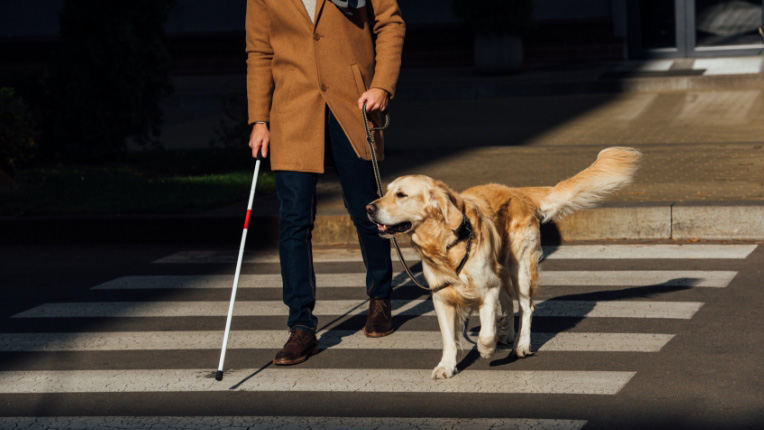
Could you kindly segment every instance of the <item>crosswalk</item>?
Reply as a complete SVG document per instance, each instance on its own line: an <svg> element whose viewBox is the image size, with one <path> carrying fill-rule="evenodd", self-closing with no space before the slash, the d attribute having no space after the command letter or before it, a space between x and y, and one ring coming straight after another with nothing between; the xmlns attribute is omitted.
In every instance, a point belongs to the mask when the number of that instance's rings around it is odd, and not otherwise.
<svg viewBox="0 0 764 430"><path fill-rule="evenodd" d="M714 270L688 261L744 260L757 245L695 244L691 245L575 245L545 248L531 343L537 357L548 357L540 364L526 358L521 366L504 360L510 349L498 348L495 360L466 360L474 352L477 318L465 329L461 357L465 361L456 377L445 381L431 381L430 370L439 360L441 340L430 297L411 283L401 271L395 274L392 307L397 329L393 335L378 339L365 338L362 331L367 306L360 253L351 249L315 250L319 296L314 313L320 318L319 342L323 352L298 367L276 368L267 361L286 341L286 308L279 299L280 283L277 254L270 252L247 252L229 347L232 353L224 382L212 379L222 338L234 253L211 251L185 251L162 257L143 270L96 284L81 300L43 303L12 315L13 329L0 334L0 355L19 358L0 370L0 400L41 395L76 403L83 396L101 395L119 403L120 396L192 396L200 402L217 393L287 396L310 393L330 403L337 396L419 395L544 396L617 396L640 372L615 360L636 354L659 355L678 335L677 324L693 319L706 303L735 281L736 270ZM0 428L228 428L248 426L256 428L448 428L581 429L587 422L579 417L543 417L513 416L464 420L453 418L414 418L396 415L395 408L374 414L380 418L323 414L306 419L288 414L245 416L239 414L213 417L129 416L96 409L55 415L33 408L37 417L0 417ZM600 270L603 261L615 261L621 270ZM577 354L589 354L585 365L577 366ZM406 249L407 261L416 266L416 254ZM63 357L83 367L60 363Z"/></svg>
<svg viewBox="0 0 764 430"><path fill-rule="evenodd" d="M0 334L0 351L69 351L170 350L215 349L220 347L220 331L195 331L173 332L147 331L143 332L86 332L67 337L59 333L22 333ZM637 333L534 333L534 350L555 351L610 351L657 352L675 336L671 334ZM397 336L378 339L369 338L359 331L331 329L318 332L319 344L322 349L330 348L339 349L438 350L442 348L441 340L430 331L406 331L405 336ZM277 350L284 344L284 330L239 330L229 344L229 348Z"/></svg>
<svg viewBox="0 0 764 430"><path fill-rule="evenodd" d="M52 303L42 305L30 310L17 314L15 318L92 318L129 317L133 318L148 317L198 317L225 316L228 310L220 307L217 302L139 302L98 302ZM553 301L537 300L535 304L534 316L542 317L619 318L652 318L689 319L704 305L698 302L613 301L609 302L583 301ZM317 316L345 315L356 316L365 314L366 310L362 301L354 300L325 300L317 303L313 313ZM236 308L236 316L264 316L269 317L288 316L288 309L279 301L259 301L257 302L240 302ZM392 316L436 316L431 299L417 299L415 300L391 300Z"/></svg>
<svg viewBox="0 0 764 430"><path fill-rule="evenodd" d="M543 246L545 259L704 259L739 259L747 257L754 250L756 245L708 245L702 244L689 246L687 245L572 245L560 247ZM236 252L204 251L186 251L173 254L155 261L160 264L185 263L234 263L237 258ZM319 259L322 262L335 262L362 261L362 257L359 252L347 249L334 249L321 255ZM269 252L250 252L245 254L243 262L248 263L277 263L279 260L277 251ZM402 253L406 261L416 262L419 258L413 249L403 249Z"/></svg>
<svg viewBox="0 0 764 430"><path fill-rule="evenodd" d="M72 430L95 429L153 429L203 430L216 429L264 429L293 430L297 429L326 430L372 429L379 430L482 430L486 429L507 430L580 430L587 422L579 420L570 420L496 419L474 418L467 419L449 418L390 418L383 420L372 418L334 417L289 417L255 416L187 417L118 417L80 417L30 418L26 417L0 418L0 428L27 429L65 429Z"/></svg>
<svg viewBox="0 0 764 430"><path fill-rule="evenodd" d="M539 281L541 286L557 285L578 286L583 285L616 286L633 286L661 284L666 286L725 287L737 273L733 271L600 271L596 272L584 271L540 272ZM223 275L163 275L158 276L123 276L92 288L103 290L177 289L210 289L231 289L231 277ZM346 274L316 274L317 284L324 288L363 287L365 278L365 273L348 273ZM244 288L281 288L281 276L277 274L263 274L240 276L239 285ZM406 279L397 284L396 287L414 285L410 280Z"/></svg>

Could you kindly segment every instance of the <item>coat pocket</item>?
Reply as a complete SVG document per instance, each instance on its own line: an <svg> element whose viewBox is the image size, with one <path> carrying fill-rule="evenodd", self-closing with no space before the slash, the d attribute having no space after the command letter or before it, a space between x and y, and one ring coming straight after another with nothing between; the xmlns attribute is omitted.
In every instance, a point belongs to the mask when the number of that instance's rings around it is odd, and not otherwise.
<svg viewBox="0 0 764 430"><path fill-rule="evenodd" d="M351 64L351 68L359 96L363 94L368 89L363 78L360 68L357 64Z"/></svg>
<svg viewBox="0 0 764 430"><path fill-rule="evenodd" d="M290 104L294 86L295 84L294 80L296 74L293 68L289 68L284 74L275 78L275 86L272 98L272 112L282 112L287 111Z"/></svg>

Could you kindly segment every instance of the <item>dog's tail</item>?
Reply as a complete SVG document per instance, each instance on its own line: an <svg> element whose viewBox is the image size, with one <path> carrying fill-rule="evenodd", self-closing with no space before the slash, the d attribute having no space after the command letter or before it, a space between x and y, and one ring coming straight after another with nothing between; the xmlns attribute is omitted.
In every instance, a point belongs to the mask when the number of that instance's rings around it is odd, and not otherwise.
<svg viewBox="0 0 764 430"><path fill-rule="evenodd" d="M614 191L630 183L637 169L641 153L635 149L624 147L613 147L602 150L599 154L596 161L589 167L572 177L563 181L548 189L548 193L538 199L538 214L542 221L557 220L575 211L593 207Z"/></svg>

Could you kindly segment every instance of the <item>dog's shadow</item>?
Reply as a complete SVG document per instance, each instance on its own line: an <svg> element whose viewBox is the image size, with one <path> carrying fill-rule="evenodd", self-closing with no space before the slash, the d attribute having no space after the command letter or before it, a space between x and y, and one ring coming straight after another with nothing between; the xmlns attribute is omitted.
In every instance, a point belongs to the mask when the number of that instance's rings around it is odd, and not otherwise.
<svg viewBox="0 0 764 430"><path fill-rule="evenodd" d="M663 283L646 286L634 287L617 290L599 291L587 293L564 295L545 300L544 304L569 301L576 301L579 305L583 304L585 308L581 309L583 316L577 317L544 317L543 323L538 325L540 318L535 318L536 326L541 325L544 330L544 336L534 331L532 325L531 338L531 351L537 351L558 334L574 328L593 310L597 302L603 302L656 297L662 295L691 289L703 280L695 278L676 278ZM495 367L511 364L519 359L511 349L512 345L505 345L499 344L495 353L506 353L505 357L492 360L489 365ZM460 372L467 369L480 359L480 355L475 346L456 364ZM481 326L475 326L471 328L466 327L463 334L466 342L474 344ZM517 316L514 327L518 327Z"/></svg>
<svg viewBox="0 0 764 430"><path fill-rule="evenodd" d="M655 297L671 293L688 290L703 280L695 278L675 278L661 284L559 296L545 300L538 308L550 303L570 301L576 301L585 308L577 308L583 316L571 317L536 317L534 328L541 325L544 335L533 329L531 333L531 351L537 351L558 334L574 328L593 310L597 302L603 302ZM365 324L366 313L347 317L369 303L365 300L352 309L332 320L319 329L319 342L322 351L340 345L345 337L354 335ZM430 295L421 290L412 289L412 283L405 271L394 276L393 283L395 289L405 289L405 298L396 298L393 311L407 305L408 301L426 297L430 300ZM464 355L457 365L457 370L462 371L470 367L481 358L474 343L481 326L464 327L462 345L471 344L472 348ZM512 345L499 344L495 354L504 356L491 361L489 366L496 367L514 363L519 358L512 352ZM409 320L417 318L422 310L415 307L402 314L396 315L393 319L394 327L396 331ZM421 282L421 262L411 266L412 271L419 274L418 278ZM429 308L430 304L425 302L417 306ZM519 322L515 316L516 329Z"/></svg>

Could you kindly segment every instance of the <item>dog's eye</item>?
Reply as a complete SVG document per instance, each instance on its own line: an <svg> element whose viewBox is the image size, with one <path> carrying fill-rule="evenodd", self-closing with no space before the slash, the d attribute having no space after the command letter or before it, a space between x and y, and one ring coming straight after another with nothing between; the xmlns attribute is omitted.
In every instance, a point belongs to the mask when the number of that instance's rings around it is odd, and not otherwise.
<svg viewBox="0 0 764 430"><path fill-rule="evenodd" d="M394 195L398 198L404 198L408 196L404 193L402 192L398 192Z"/></svg>

